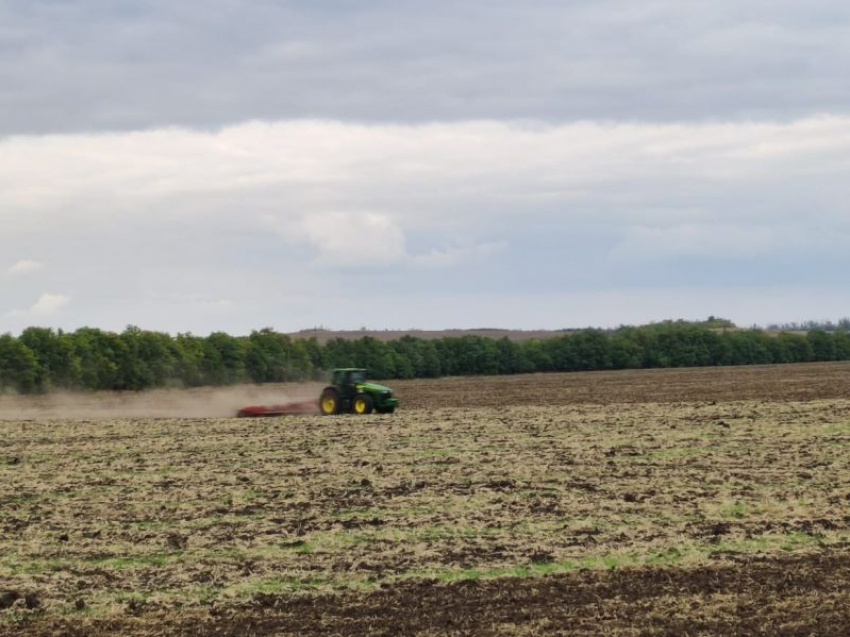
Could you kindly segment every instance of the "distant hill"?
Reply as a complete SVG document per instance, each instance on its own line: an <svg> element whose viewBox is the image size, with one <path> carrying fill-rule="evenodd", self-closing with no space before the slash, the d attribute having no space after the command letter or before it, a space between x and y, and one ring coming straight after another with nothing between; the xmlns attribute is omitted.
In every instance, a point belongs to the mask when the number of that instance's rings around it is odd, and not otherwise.
<svg viewBox="0 0 850 637"><path fill-rule="evenodd" d="M368 336L385 342L392 341L408 336L429 340L448 337L477 336L496 339L507 338L512 341L519 342L556 337L586 329L577 327L552 330L528 330L493 328L426 330L413 329L407 330L372 330L368 329L352 330L334 330L321 327L292 332L288 336L304 339L316 338L320 345L334 339L355 340ZM737 329L734 323L727 319L711 316L707 319L699 321L662 321L666 323L685 323L718 330ZM621 328L609 329L601 328L603 332L612 333Z"/></svg>
<svg viewBox="0 0 850 637"><path fill-rule="evenodd" d="M507 338L512 341L521 342L537 339L545 339L573 333L586 329L577 327L552 330L527 330L496 328L421 330L417 329L403 330L386 329L382 330L363 329L357 330L334 330L321 327L289 333L291 337L303 339L315 338L322 345L334 339L355 340L368 336L384 342L393 341L408 336L429 340L439 339L447 337L476 336L498 339ZM664 320L650 325L668 324L697 326L718 332L761 330L769 334L788 332L804 335L813 330L821 330L829 332L850 332L850 319L845 318L836 322L828 321L808 321L800 323L772 324L765 328L755 325L748 328L740 327L729 319L710 316L703 320ZM617 328L597 328L606 333L613 334L625 328L634 326L621 326Z"/></svg>
<svg viewBox="0 0 850 637"><path fill-rule="evenodd" d="M536 339L543 339L567 334L575 330L517 330L493 328L480 328L476 329L418 330L342 330L308 329L288 334L293 337L304 339L316 338L321 345L336 338L348 340L354 340L368 336L383 341L392 341L407 336L430 340L448 337L477 336L500 339L505 337L513 341L520 342Z"/></svg>

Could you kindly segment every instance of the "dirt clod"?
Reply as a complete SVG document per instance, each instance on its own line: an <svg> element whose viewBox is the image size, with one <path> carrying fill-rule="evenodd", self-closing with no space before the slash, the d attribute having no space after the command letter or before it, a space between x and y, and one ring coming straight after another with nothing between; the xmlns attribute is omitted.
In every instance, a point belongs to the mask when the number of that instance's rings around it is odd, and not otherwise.
<svg viewBox="0 0 850 637"><path fill-rule="evenodd" d="M21 594L17 591L10 591L0 591L0 610L8 609L12 607L17 600L21 598Z"/></svg>
<svg viewBox="0 0 850 637"><path fill-rule="evenodd" d="M719 522L712 525L710 529L711 535L716 537L725 535L729 533L731 528L731 524L724 522Z"/></svg>

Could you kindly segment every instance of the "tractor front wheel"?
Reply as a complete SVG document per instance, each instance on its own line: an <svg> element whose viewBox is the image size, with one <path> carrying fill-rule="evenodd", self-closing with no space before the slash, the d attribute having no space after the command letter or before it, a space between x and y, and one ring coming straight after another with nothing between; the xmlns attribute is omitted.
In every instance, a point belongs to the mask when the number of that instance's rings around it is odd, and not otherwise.
<svg viewBox="0 0 850 637"><path fill-rule="evenodd" d="M371 396L362 393L355 396L352 402L352 408L355 414L362 415L371 414L373 410L373 402Z"/></svg>
<svg viewBox="0 0 850 637"><path fill-rule="evenodd" d="M322 415L334 415L340 413L340 397L338 392L332 388L326 388L322 393L319 402Z"/></svg>

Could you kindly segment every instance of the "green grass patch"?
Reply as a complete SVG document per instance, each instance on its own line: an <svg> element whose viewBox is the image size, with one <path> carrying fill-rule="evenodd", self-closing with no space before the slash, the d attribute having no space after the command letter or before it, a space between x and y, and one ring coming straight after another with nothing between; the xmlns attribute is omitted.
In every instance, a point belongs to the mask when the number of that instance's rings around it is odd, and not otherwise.
<svg viewBox="0 0 850 637"><path fill-rule="evenodd" d="M671 547L652 554L647 558L646 563L647 565L656 566L665 566L675 564L679 562L683 559L684 555L681 549L676 547Z"/></svg>
<svg viewBox="0 0 850 637"><path fill-rule="evenodd" d="M748 516L748 508L746 504L740 501L735 502L720 508L719 513L720 517L724 519L742 519Z"/></svg>
<svg viewBox="0 0 850 637"><path fill-rule="evenodd" d="M845 421L847 422L835 423L823 426L823 432L827 434L836 435L850 435L850 421Z"/></svg>
<svg viewBox="0 0 850 637"><path fill-rule="evenodd" d="M703 454L705 450L703 447L672 447L648 452L633 458L656 460L673 460L692 457Z"/></svg>
<svg viewBox="0 0 850 637"><path fill-rule="evenodd" d="M309 554L314 551L314 547L309 542L301 540L295 540L297 541L288 542L277 545L281 550L299 554Z"/></svg>
<svg viewBox="0 0 850 637"><path fill-rule="evenodd" d="M424 459L431 458L442 458L456 455L464 453L464 450L457 448L450 447L448 448L435 448L422 450L417 453L417 457Z"/></svg>
<svg viewBox="0 0 850 637"><path fill-rule="evenodd" d="M829 545L822 538L802 533L763 536L735 541L724 542L714 545L687 545L668 547L645 553L634 553L614 552L549 562L533 563L528 565L491 568L469 568L422 571L405 575L402 579L413 577L430 577L447 582L505 577L532 577L587 569L594 570L604 570L653 566L658 567L674 566L686 562L697 564L723 553L735 554L759 553L779 550L788 551L809 549ZM832 540L838 544L846 540L843 536Z"/></svg>
<svg viewBox="0 0 850 637"><path fill-rule="evenodd" d="M138 591L127 592L123 591L119 592L115 595L115 601L125 603L129 603L134 602L140 604L146 603L152 596L152 591L146 590Z"/></svg>
<svg viewBox="0 0 850 637"><path fill-rule="evenodd" d="M163 567L174 561L178 561L183 553L154 553L128 556L96 558L91 560L85 560L91 563L114 569L127 569L152 566L157 567Z"/></svg>
<svg viewBox="0 0 850 637"><path fill-rule="evenodd" d="M315 590L334 581L317 577L303 578L292 576L278 576L278 577L250 580L224 590L224 595L232 595L242 599L249 598L257 594L284 595L310 590Z"/></svg>

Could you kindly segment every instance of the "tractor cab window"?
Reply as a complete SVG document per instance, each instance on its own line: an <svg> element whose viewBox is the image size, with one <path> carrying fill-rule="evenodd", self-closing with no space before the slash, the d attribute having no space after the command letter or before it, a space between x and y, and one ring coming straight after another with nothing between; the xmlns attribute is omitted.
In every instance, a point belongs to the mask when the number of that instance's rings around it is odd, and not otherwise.
<svg viewBox="0 0 850 637"><path fill-rule="evenodd" d="M353 384L357 384L366 382L365 373L360 370L350 372L349 382Z"/></svg>

